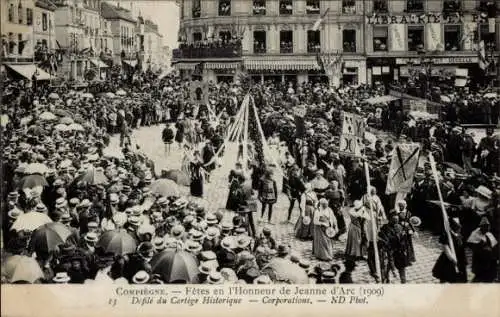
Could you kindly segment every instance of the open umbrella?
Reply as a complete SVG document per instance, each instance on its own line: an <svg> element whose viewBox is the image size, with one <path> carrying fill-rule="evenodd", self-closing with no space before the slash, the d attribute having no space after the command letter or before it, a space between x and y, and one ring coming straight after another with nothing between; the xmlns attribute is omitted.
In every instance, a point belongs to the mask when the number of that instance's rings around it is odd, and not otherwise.
<svg viewBox="0 0 500 317"><path fill-rule="evenodd" d="M72 117L73 115L72 113L66 110L62 109L56 109L52 112L56 115L62 117Z"/></svg>
<svg viewBox="0 0 500 317"><path fill-rule="evenodd" d="M44 130L41 126L37 125L33 125L29 127L28 128L27 132L30 134L34 135L39 136L43 134L44 134Z"/></svg>
<svg viewBox="0 0 500 317"><path fill-rule="evenodd" d="M72 118L68 117L63 117L60 121L60 123L64 124L69 125L75 122L74 121Z"/></svg>
<svg viewBox="0 0 500 317"><path fill-rule="evenodd" d="M195 284L199 282L198 276L199 272L197 259L190 253L185 251L171 250L167 250L155 255L150 262L153 274L158 274L165 283L182 282L190 284Z"/></svg>
<svg viewBox="0 0 500 317"><path fill-rule="evenodd" d="M122 89L118 89L120 90L116 91L116 95L121 96L125 96L128 94Z"/></svg>
<svg viewBox="0 0 500 317"><path fill-rule="evenodd" d="M37 174L32 174L34 175L28 175L22 178L17 186L21 189L31 188L40 187L38 186L44 187L48 185L47 181L46 181L45 177L42 176Z"/></svg>
<svg viewBox="0 0 500 317"><path fill-rule="evenodd" d="M22 255L14 255L7 258L3 265L2 273L7 279L9 283L20 282L20 281L25 282L33 283L39 279L43 278L44 274L38 263L34 258Z"/></svg>
<svg viewBox="0 0 500 317"><path fill-rule="evenodd" d="M450 101L451 103L451 99L450 97L445 95L441 95L440 97L441 101L449 103Z"/></svg>
<svg viewBox="0 0 500 317"><path fill-rule="evenodd" d="M58 246L66 242L71 235L72 235L72 231L65 225L61 223L57 222L52 222L43 225L39 227L33 232L30 240L29 245L30 250L33 250L38 253L45 253L58 250Z"/></svg>
<svg viewBox="0 0 500 317"><path fill-rule="evenodd" d="M58 94L53 92L54 93L50 93L48 97L51 99L60 99L59 95Z"/></svg>
<svg viewBox="0 0 500 317"><path fill-rule="evenodd" d="M124 154L120 151L112 149L108 147L108 148L103 149L103 156L106 157L112 158L123 159L124 158Z"/></svg>
<svg viewBox="0 0 500 317"><path fill-rule="evenodd" d="M136 240L129 234L124 230L119 230L115 231L107 231L102 234L97 243L95 247L101 247L106 254L111 253L115 255L122 255L134 253L136 251L137 245Z"/></svg>
<svg viewBox="0 0 500 317"><path fill-rule="evenodd" d="M286 259L278 258L274 258L262 269L262 273L269 275L272 280L276 282L282 282L290 284L304 284L308 283L308 276L305 270L296 264Z"/></svg>
<svg viewBox="0 0 500 317"><path fill-rule="evenodd" d="M21 118L20 123L20 125L24 127L25 126L29 124L33 119L32 115Z"/></svg>
<svg viewBox="0 0 500 317"><path fill-rule="evenodd" d="M49 170L47 166L45 164L39 163L31 163L26 166L24 173L28 175L37 174L44 175Z"/></svg>
<svg viewBox="0 0 500 317"><path fill-rule="evenodd" d="M108 179L104 173L104 170L92 168L90 168L87 170L81 175L75 178L74 183L76 184L81 182L82 183L88 185L97 185L106 184L108 183Z"/></svg>
<svg viewBox="0 0 500 317"><path fill-rule="evenodd" d="M0 117L0 125L1 127L5 127L9 122L10 121L8 115L4 114L3 113Z"/></svg>
<svg viewBox="0 0 500 317"><path fill-rule="evenodd" d="M106 94L105 92L105 97L110 98L115 98L116 96L115 94L111 92L107 92Z"/></svg>
<svg viewBox="0 0 500 317"><path fill-rule="evenodd" d="M51 112L45 111L39 115L39 119L46 121L56 120L57 118L57 116Z"/></svg>
<svg viewBox="0 0 500 317"><path fill-rule="evenodd" d="M69 131L69 129L67 125L61 123L54 126L55 131L56 130L59 131Z"/></svg>
<svg viewBox="0 0 500 317"><path fill-rule="evenodd" d="M491 92L490 93L486 93L484 96L484 98L495 98L497 97L497 93Z"/></svg>
<svg viewBox="0 0 500 317"><path fill-rule="evenodd" d="M30 232L35 230L41 226L53 222L46 214L38 212L32 212L24 213L19 216L12 225L10 229L17 231L30 231Z"/></svg>
<svg viewBox="0 0 500 317"><path fill-rule="evenodd" d="M85 130L83 126L80 124L76 123L72 123L68 125L68 130L77 131L83 131Z"/></svg>
<svg viewBox="0 0 500 317"><path fill-rule="evenodd" d="M177 184L173 181L168 179L158 179L160 180L156 180L149 186L153 194L159 194L159 195L167 197L172 196L180 196L180 191Z"/></svg>
<svg viewBox="0 0 500 317"><path fill-rule="evenodd" d="M84 98L89 98L91 99L95 97L90 93L83 93L82 96Z"/></svg>
<svg viewBox="0 0 500 317"><path fill-rule="evenodd" d="M189 186L190 184L190 179L188 175L184 172L180 170L170 170L166 171L163 177L167 179L169 179L182 186Z"/></svg>

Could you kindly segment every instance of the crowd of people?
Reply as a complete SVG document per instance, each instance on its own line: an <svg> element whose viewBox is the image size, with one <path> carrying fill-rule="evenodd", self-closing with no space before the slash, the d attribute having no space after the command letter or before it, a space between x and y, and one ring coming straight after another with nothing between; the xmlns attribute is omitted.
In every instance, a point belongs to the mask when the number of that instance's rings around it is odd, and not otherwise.
<svg viewBox="0 0 500 317"><path fill-rule="evenodd" d="M425 161L417 170L414 188L405 198L385 194L388 168L394 143L415 140L413 133L404 129L412 119L383 104L368 106L363 100L384 93L383 87L346 87L334 89L319 83L280 84L276 83L252 84L247 90L241 82L208 84L208 105L199 106L190 101L190 82L173 73L161 78L157 74L146 74L118 77L100 87L77 92L68 87L25 87L23 83L11 83L9 96L2 101L3 184L2 237L5 265L2 277L8 283L92 283L98 281L139 284L150 283L317 283L354 282L351 274L359 261L367 260L374 281L390 282L390 273L397 272L402 283L406 283L406 268L419 259L412 246L420 217L423 226L440 234L444 232L430 167ZM442 237L443 252L432 273L441 282L467 282L465 249L473 251L472 268L475 282L493 282L498 273L499 137L490 130L477 146L468 134L445 122L418 122L424 154L432 152L437 160L442 179L440 184L450 217L452 248L447 234ZM202 201L204 184L218 164L216 159L247 91L253 96L267 141L281 154L277 165L264 160L256 153L249 162L237 162L228 179L229 194L225 210L215 209ZM372 127L387 120L399 120L398 139L366 140L363 159L339 156L340 111L363 114ZM156 124L164 125L162 137L167 158L172 150L186 151L186 173L191 195L184 194L179 179L167 178L165 171L155 171L155 163L145 155L133 137L133 129ZM297 239L312 241L313 263L273 237L273 205L286 196L290 202L286 221L292 221L298 208L294 232ZM293 115L295 106L306 104L305 135L297 137ZM345 233L347 238L342 266L334 259L333 246ZM122 153L114 153L107 147L113 134L119 134ZM366 161L371 167L371 187L367 188L363 165ZM380 253L381 277L377 273L374 255L376 249ZM31 274L13 274L23 265L29 267ZM178 260L185 265L181 271L168 264ZM260 227L256 227L253 217L261 209ZM253 138L254 151L259 151L258 140Z"/></svg>

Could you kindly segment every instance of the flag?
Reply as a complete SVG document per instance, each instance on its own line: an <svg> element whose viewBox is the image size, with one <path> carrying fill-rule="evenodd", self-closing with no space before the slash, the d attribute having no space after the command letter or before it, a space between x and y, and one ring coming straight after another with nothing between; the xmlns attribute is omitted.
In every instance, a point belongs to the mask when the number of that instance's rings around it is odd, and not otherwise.
<svg viewBox="0 0 500 317"><path fill-rule="evenodd" d="M418 165L420 150L420 145L417 143L406 143L402 144L398 144L393 150L391 164L389 170L386 189L386 194L410 192L413 183L413 179Z"/></svg>
<svg viewBox="0 0 500 317"><path fill-rule="evenodd" d="M486 52L484 40L481 40L479 43L478 50L479 66L483 71L487 69L489 65L489 63L487 60L486 56Z"/></svg>
<svg viewBox="0 0 500 317"><path fill-rule="evenodd" d="M319 28L324 19L328 13L329 12L329 8L328 7L325 11L318 19L314 24L312 28L313 31L317 31Z"/></svg>

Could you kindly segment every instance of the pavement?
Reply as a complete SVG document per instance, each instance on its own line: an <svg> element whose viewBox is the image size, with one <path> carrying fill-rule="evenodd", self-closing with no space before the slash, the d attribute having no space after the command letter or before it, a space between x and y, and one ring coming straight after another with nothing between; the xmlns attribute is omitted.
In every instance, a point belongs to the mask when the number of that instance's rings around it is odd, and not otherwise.
<svg viewBox="0 0 500 317"><path fill-rule="evenodd" d="M314 264L318 262L312 255L312 241L299 241L294 236L294 224L298 216L299 211L297 206L292 215L292 223L285 222L288 211L288 198L281 193L274 208L272 224L258 222L256 224L258 233L265 226L270 227L278 243L290 244L291 249L310 261ZM133 132L132 143L140 145L140 150L146 154L155 162L157 174L163 169L180 169L183 154L176 144L172 144L171 154L165 155L164 146L161 140L161 133L164 125L159 126L143 127ZM441 252L441 248L437 237L426 231L419 231L414 240L414 245L417 261L411 266L407 268L407 283L438 283L439 281L432 277L432 269L434 264ZM228 192L228 176L236 161L236 145L232 144L226 149L224 158L220 160L221 166L211 173L211 182L205 184L204 195L209 204L209 212L225 208ZM355 270L352 275L354 282L367 284L376 282L370 275L366 261L359 261ZM342 264L346 236L345 234L334 244L335 263ZM119 136L113 136L109 145L110 151L119 151ZM226 210L225 216L228 220L234 215ZM391 277L391 283L399 283L399 278ZM258 219L261 212L253 218Z"/></svg>

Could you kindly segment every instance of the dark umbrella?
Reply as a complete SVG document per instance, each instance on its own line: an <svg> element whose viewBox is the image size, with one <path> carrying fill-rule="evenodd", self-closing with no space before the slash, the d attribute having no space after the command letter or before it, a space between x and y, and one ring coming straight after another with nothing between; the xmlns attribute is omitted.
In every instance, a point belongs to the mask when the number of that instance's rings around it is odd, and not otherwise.
<svg viewBox="0 0 500 317"><path fill-rule="evenodd" d="M101 235L98 242L97 241L96 247L101 247L105 253L111 253L115 255L122 255L134 253L136 251L137 245L136 240L129 234L124 230L118 230L116 231L108 231Z"/></svg>
<svg viewBox="0 0 500 317"><path fill-rule="evenodd" d="M179 185L184 186L189 186L190 184L190 179L188 175L184 172L179 170L170 170L166 172L165 171L164 178L172 180Z"/></svg>
<svg viewBox="0 0 500 317"><path fill-rule="evenodd" d="M48 184L46 180L43 176L36 174L31 174L33 175L28 175L24 177L20 180L19 185L18 185L20 189L33 188L41 186L42 187L48 186Z"/></svg>
<svg viewBox="0 0 500 317"><path fill-rule="evenodd" d="M108 183L108 179L103 170L99 170L94 168L90 168L81 175L75 178L73 182L74 184L83 183L87 185L99 185L106 184Z"/></svg>
<svg viewBox="0 0 500 317"><path fill-rule="evenodd" d="M282 282L290 284L307 284L309 281L308 276L305 270L298 265L294 263L289 260L281 258L274 258L262 269L262 273L269 275L272 280L276 282Z"/></svg>
<svg viewBox="0 0 500 317"><path fill-rule="evenodd" d="M38 263L34 258L22 255L14 255L7 258L3 265L2 273L7 279L9 283L21 281L32 283L39 279L43 278L44 274Z"/></svg>
<svg viewBox="0 0 500 317"><path fill-rule="evenodd" d="M158 179L160 180L156 180L148 187L150 188L152 193L167 197L172 196L179 196L180 194L179 186L173 181L169 179Z"/></svg>
<svg viewBox="0 0 500 317"><path fill-rule="evenodd" d="M184 251L170 250L166 250L154 256L151 261L152 272L161 276L162 280L167 283L180 282L191 284L195 284L199 282L198 276L199 272L198 265L198 260L191 253Z"/></svg>
<svg viewBox="0 0 500 317"><path fill-rule="evenodd" d="M51 251L56 251L59 245L65 243L72 234L72 231L68 227L61 223L53 222L41 226L35 230L32 234L31 239L29 245L30 250L34 250L36 252L42 252L47 253Z"/></svg>

